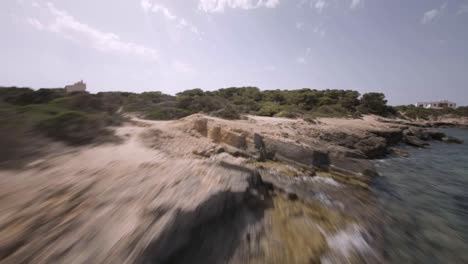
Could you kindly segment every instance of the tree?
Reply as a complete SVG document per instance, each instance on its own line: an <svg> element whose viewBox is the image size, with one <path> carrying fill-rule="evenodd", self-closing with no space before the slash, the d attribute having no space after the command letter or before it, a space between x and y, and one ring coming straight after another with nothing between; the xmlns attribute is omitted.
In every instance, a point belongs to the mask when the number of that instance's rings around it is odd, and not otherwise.
<svg viewBox="0 0 468 264"><path fill-rule="evenodd" d="M380 115L385 115L387 112L388 108L387 104L387 100L385 100L385 95L382 93L367 93L362 95L360 106L360 111L364 113L370 113Z"/></svg>

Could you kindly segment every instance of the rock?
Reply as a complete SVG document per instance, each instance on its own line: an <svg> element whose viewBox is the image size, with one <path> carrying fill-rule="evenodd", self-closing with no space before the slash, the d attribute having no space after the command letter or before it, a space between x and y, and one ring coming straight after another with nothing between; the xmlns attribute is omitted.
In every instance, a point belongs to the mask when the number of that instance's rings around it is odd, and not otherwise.
<svg viewBox="0 0 468 264"><path fill-rule="evenodd" d="M381 129L369 130L368 132L370 133L386 139L389 145L393 145L397 144L401 142L403 138L403 130L399 128L389 128L387 129Z"/></svg>
<svg viewBox="0 0 468 264"><path fill-rule="evenodd" d="M409 136L413 136L419 139L424 140L426 141L431 139L431 138L428 132L422 128L418 127L411 127L404 131L404 135Z"/></svg>
<svg viewBox="0 0 468 264"><path fill-rule="evenodd" d="M454 137L451 136L447 136L442 138L442 141L449 143L463 144L464 142L464 140Z"/></svg>
<svg viewBox="0 0 468 264"><path fill-rule="evenodd" d="M212 142L219 143L221 142L221 127L219 126L213 126L208 132L208 137L214 141Z"/></svg>
<svg viewBox="0 0 468 264"><path fill-rule="evenodd" d="M385 156L387 149L387 142L385 138L369 133L355 134L357 133L347 133L339 131L323 131L319 136L320 139L337 145L352 149L358 150L365 154L369 158L377 158Z"/></svg>
<svg viewBox="0 0 468 264"><path fill-rule="evenodd" d="M363 152L367 157L371 159L383 157L386 155L387 151L387 142L385 138L376 136L372 136L367 138L366 138L357 142L353 147Z"/></svg>
<svg viewBox="0 0 468 264"><path fill-rule="evenodd" d="M409 136L409 135L405 137L404 138L404 142L409 145L416 147L424 148L425 147L429 145L428 143L414 136Z"/></svg>
<svg viewBox="0 0 468 264"><path fill-rule="evenodd" d="M430 130L426 130L426 131L433 140L437 140L441 141L445 136L446 138L446 134L442 132L437 130L429 129Z"/></svg>
<svg viewBox="0 0 468 264"><path fill-rule="evenodd" d="M200 133L202 135L206 137L208 132L208 125L207 127L208 120L205 118L202 118L194 120L193 129Z"/></svg>
<svg viewBox="0 0 468 264"><path fill-rule="evenodd" d="M335 146L328 148L329 154L337 157L350 158L363 159L367 159L368 157L363 153L359 150L346 148L338 146Z"/></svg>
<svg viewBox="0 0 468 264"><path fill-rule="evenodd" d="M373 163L368 160L337 157L331 156L329 170L333 175L338 176L340 180L353 184L365 186L369 183L371 179L379 175Z"/></svg>
<svg viewBox="0 0 468 264"><path fill-rule="evenodd" d="M307 148L293 144L271 139L265 139L266 152L269 159L276 159L281 161L298 163L298 164L307 166L322 167L328 166L329 162L329 158L327 152L323 150L319 149L315 149Z"/></svg>
<svg viewBox="0 0 468 264"><path fill-rule="evenodd" d="M264 161L266 158L265 143L264 145L263 137L256 133L254 135L254 145L256 150L258 154L258 161Z"/></svg>
<svg viewBox="0 0 468 264"><path fill-rule="evenodd" d="M390 148L389 150L390 154L398 157L409 157L410 155L408 151L398 148Z"/></svg>
<svg viewBox="0 0 468 264"><path fill-rule="evenodd" d="M430 126L433 127L455 127L456 125L456 124L448 122L444 122L439 121L435 122L431 122L427 124Z"/></svg>
<svg viewBox="0 0 468 264"><path fill-rule="evenodd" d="M223 129L219 126L215 126L208 131L208 137L214 141L212 142L219 143L224 143L228 145L232 146L236 148L245 150L247 147L246 135L232 131L228 131Z"/></svg>
<svg viewBox="0 0 468 264"><path fill-rule="evenodd" d="M221 135L222 133L221 142L223 142L224 143L240 149L246 149L247 147L246 136L241 134L236 133L231 131L223 131L222 129Z"/></svg>

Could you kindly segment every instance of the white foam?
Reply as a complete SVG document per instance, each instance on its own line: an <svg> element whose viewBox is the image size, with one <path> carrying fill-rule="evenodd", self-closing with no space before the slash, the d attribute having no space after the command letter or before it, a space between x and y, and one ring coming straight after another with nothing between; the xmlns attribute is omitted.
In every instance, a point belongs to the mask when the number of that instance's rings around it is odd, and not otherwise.
<svg viewBox="0 0 468 264"><path fill-rule="evenodd" d="M313 182L329 184L337 187L342 185L333 179L329 177L317 176L313 176L311 180Z"/></svg>
<svg viewBox="0 0 468 264"><path fill-rule="evenodd" d="M364 238L363 234L365 233L364 229L359 226L355 224L351 224L345 229L339 231L333 235L329 235L325 234L326 239L329 247L333 252L338 254L346 258L350 257L353 252L359 252L363 253L372 251L371 247Z"/></svg>

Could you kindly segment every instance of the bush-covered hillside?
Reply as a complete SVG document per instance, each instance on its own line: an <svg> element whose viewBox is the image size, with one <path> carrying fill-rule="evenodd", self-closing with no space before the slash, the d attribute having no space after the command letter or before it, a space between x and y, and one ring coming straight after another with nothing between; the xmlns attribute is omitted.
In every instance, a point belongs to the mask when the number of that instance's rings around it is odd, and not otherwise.
<svg viewBox="0 0 468 264"><path fill-rule="evenodd" d="M19 88L12 87L8 88L0 88L0 139L2 142L2 146L10 145L14 146L16 141L34 132L40 132L44 135L56 139L64 141L71 144L82 144L92 142L96 137L108 133L105 128L110 125L119 125L121 118L116 112L124 102L124 96L120 94L106 93L93 94L83 93L74 93L68 94L62 89L44 89L34 90L27 88Z"/></svg>
<svg viewBox="0 0 468 264"><path fill-rule="evenodd" d="M165 95L159 92L154 92L129 95L124 110L142 113L146 118L155 119L173 119L200 112L228 119L237 119L242 114L252 114L266 116L273 116L293 118L298 117L317 117L321 116L332 117L353 117L369 113L386 116L395 114L394 110L386 104L385 96L380 93L369 93L362 96L356 91L346 90L313 90L309 89L291 90L268 90L262 91L255 87L234 87L210 91L204 91L200 89L193 89L184 91L173 96Z"/></svg>

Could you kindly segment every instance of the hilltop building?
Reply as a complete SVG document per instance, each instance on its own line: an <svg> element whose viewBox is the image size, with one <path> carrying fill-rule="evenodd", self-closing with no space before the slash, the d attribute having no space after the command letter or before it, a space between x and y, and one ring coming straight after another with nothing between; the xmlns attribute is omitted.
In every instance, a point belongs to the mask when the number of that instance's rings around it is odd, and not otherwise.
<svg viewBox="0 0 468 264"><path fill-rule="evenodd" d="M72 85L68 85L64 87L66 92L70 93L73 92L85 92L86 90L86 83L83 82L83 80L80 81Z"/></svg>
<svg viewBox="0 0 468 264"><path fill-rule="evenodd" d="M419 102L415 104L415 106L423 108L437 109L456 108L456 103L448 101L449 100L440 100L442 101L423 102Z"/></svg>

